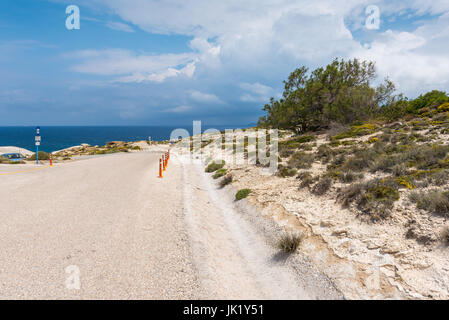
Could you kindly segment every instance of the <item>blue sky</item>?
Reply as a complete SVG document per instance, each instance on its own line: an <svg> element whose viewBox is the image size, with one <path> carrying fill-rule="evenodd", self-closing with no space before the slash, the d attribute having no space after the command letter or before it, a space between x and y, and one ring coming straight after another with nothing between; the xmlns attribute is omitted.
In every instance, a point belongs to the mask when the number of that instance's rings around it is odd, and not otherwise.
<svg viewBox="0 0 449 320"><path fill-rule="evenodd" d="M355 57L376 61L380 80L387 75L398 85L398 90L411 97L432 89L448 90L449 66L449 0L377 1L351 0L341 1L269 0L225 1L203 0L182 1L128 0L1 0L0 8L0 125L188 125L193 120L202 120L206 125L223 124L243 125L257 122L262 107L271 96L278 97L282 90L282 82L292 70L303 65L312 68L326 64L336 57L348 58ZM76 5L80 8L81 30L67 30L65 24L67 16L65 10L68 5ZM371 5L378 6L380 15L380 29L369 30L366 26L366 8Z"/></svg>

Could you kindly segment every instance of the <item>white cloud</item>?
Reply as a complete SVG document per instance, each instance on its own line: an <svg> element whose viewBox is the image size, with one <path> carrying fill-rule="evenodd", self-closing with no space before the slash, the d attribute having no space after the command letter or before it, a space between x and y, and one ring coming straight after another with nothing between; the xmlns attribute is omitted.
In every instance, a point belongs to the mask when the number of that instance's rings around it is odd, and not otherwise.
<svg viewBox="0 0 449 320"><path fill-rule="evenodd" d="M207 93L203 93L199 91L192 91L190 95L192 99L198 102L205 103L217 103L222 104L225 103L216 96L217 95Z"/></svg>
<svg viewBox="0 0 449 320"><path fill-rule="evenodd" d="M272 80L269 85L279 84L295 67L306 65L312 68L325 64L336 57L357 57L375 60L382 76L388 75L412 95L426 87L447 87L449 57L446 53L449 41L448 20L444 15L432 23L427 23L413 31L394 30L385 32L371 32L371 44L365 48L356 40L345 22L349 20L355 22L353 29L363 32L362 25L366 6L374 4L380 7L382 23L401 16L420 17L426 15L441 15L449 11L449 0L426 1L422 0L389 1L385 0L322 0L318 1L302 0L231 0L225 1L195 0L189 1L179 0L167 1L145 0L95 0L96 4L103 4L125 21L151 33L180 34L194 37L189 46L192 51L177 55L138 56L128 52L103 52L102 57L87 57L85 62L75 67L74 71L110 75L120 75L117 81L128 82L152 81L159 82L184 75L189 79L195 72L196 78L219 85L247 82ZM270 95L248 91L239 97L244 101L259 102ZM215 99L196 94L196 101Z"/></svg>
<svg viewBox="0 0 449 320"><path fill-rule="evenodd" d="M192 110L192 107L184 105L179 106L174 108L168 109L167 108L166 112L175 113L184 113Z"/></svg>
<svg viewBox="0 0 449 320"><path fill-rule="evenodd" d="M195 63L189 63L184 68L180 69L169 68L161 72L157 73L144 74L142 73L134 73L131 75L115 79L113 82L131 83L133 82L137 83L141 83L146 81L150 82L163 83L166 79L179 76L184 75L188 78L192 77L195 71Z"/></svg>
<svg viewBox="0 0 449 320"><path fill-rule="evenodd" d="M449 57L447 53L449 49L449 12L432 23L418 28L413 32L401 32L389 30L383 33L367 47L361 48L353 53L353 56L376 61L379 73L384 76L390 76L391 79L399 84L400 90L407 94L414 94L433 89L447 90L449 82Z"/></svg>
<svg viewBox="0 0 449 320"><path fill-rule="evenodd" d="M195 55L190 53L174 54L148 55L137 55L128 50L116 49L111 49L102 51L94 50L84 50L69 54L67 57L82 60L71 69L76 72L100 75L105 76L120 76L112 81L116 82L141 82L145 81L162 82L168 78L184 75L190 78L194 75L195 69Z"/></svg>
<svg viewBox="0 0 449 320"><path fill-rule="evenodd" d="M105 24L108 28L109 28L113 30L126 32L131 33L136 31L132 28L132 27L127 24L120 22L116 22L110 21Z"/></svg>
<svg viewBox="0 0 449 320"><path fill-rule="evenodd" d="M246 102L264 102L268 101L272 97L277 97L279 96L274 89L268 86L256 82L252 84L250 83L241 83L239 87L248 92L241 96L240 100Z"/></svg>

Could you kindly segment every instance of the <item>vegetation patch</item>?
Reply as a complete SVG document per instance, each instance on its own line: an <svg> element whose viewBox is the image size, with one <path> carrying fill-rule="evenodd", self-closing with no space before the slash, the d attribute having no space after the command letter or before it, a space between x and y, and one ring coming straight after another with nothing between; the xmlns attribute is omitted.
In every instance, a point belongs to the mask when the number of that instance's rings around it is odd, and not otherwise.
<svg viewBox="0 0 449 320"><path fill-rule="evenodd" d="M316 182L316 180L312 175L310 172L304 171L306 172L301 172L297 177L301 182L299 186L299 189L308 188L310 188L311 185Z"/></svg>
<svg viewBox="0 0 449 320"><path fill-rule="evenodd" d="M447 103L444 103L438 107L438 112L448 112L449 110L449 102L445 102Z"/></svg>
<svg viewBox="0 0 449 320"><path fill-rule="evenodd" d="M445 217L449 217L449 191L433 190L426 192L414 192L409 195L409 200L415 203L417 208L427 211L431 213Z"/></svg>
<svg viewBox="0 0 449 320"><path fill-rule="evenodd" d="M355 203L357 207L361 212L366 214L370 217L372 221L377 221L389 217L395 201L399 200L398 186L392 179L374 179L364 183L360 183L352 185L342 191L341 190L340 198L344 206L347 206L352 203Z"/></svg>
<svg viewBox="0 0 449 320"><path fill-rule="evenodd" d="M229 184L232 183L233 179L233 176L229 174L230 175L226 175L220 182L220 187L223 188Z"/></svg>
<svg viewBox="0 0 449 320"><path fill-rule="evenodd" d="M297 251L300 245L303 240L303 237L301 233L293 233L295 234L289 233L285 233L280 239L278 243L278 248L283 252L286 254L292 254Z"/></svg>
<svg viewBox="0 0 449 320"><path fill-rule="evenodd" d="M39 160L49 160L49 154L45 152L41 151L38 152ZM32 161L36 160L36 153L35 153L29 157L29 158L27 159Z"/></svg>
<svg viewBox="0 0 449 320"><path fill-rule="evenodd" d="M292 168L286 167L280 164L278 170L277 174L282 177L284 178L288 177L292 177L296 175L297 171L297 170Z"/></svg>
<svg viewBox="0 0 449 320"><path fill-rule="evenodd" d="M227 169L221 168L223 169L218 169L213 176L213 179L217 179L227 174Z"/></svg>
<svg viewBox="0 0 449 320"><path fill-rule="evenodd" d="M371 134L375 132L376 128L376 126L372 124L367 123L362 125L352 127L351 130L347 131L333 137L332 136L332 140L338 140L357 137Z"/></svg>
<svg viewBox="0 0 449 320"><path fill-rule="evenodd" d="M292 156L288 162L288 166L291 168L300 169L307 169L311 167L315 159L314 155L310 153L301 152L297 152Z"/></svg>
<svg viewBox="0 0 449 320"><path fill-rule="evenodd" d="M379 141L379 138L377 137L373 137L367 141L369 142L367 143L370 143L371 144Z"/></svg>
<svg viewBox="0 0 449 320"><path fill-rule="evenodd" d="M323 195L327 192L328 192L330 188L332 185L333 179L329 177L322 177L314 186L312 190L313 193L317 195Z"/></svg>
<svg viewBox="0 0 449 320"><path fill-rule="evenodd" d="M290 156L297 150L312 150L313 146L313 145L308 142L311 142L316 140L315 136L304 135L302 136L297 137L287 140L278 142L278 146L279 150L279 154L282 158L286 158Z"/></svg>
<svg viewBox="0 0 449 320"><path fill-rule="evenodd" d="M235 196L235 200L238 201L243 199L247 197L251 192L251 190L249 189L242 189L238 191Z"/></svg>
<svg viewBox="0 0 449 320"><path fill-rule="evenodd" d="M220 161L222 162L213 162L208 165L205 170L205 172L210 173L211 173L223 168L225 164L225 161Z"/></svg>

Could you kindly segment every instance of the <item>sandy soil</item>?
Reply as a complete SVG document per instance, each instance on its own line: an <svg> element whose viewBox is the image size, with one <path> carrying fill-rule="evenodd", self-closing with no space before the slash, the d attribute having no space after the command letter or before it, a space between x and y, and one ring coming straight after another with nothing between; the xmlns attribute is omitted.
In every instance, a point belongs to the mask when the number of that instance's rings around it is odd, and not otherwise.
<svg viewBox="0 0 449 320"><path fill-rule="evenodd" d="M138 152L89 158L85 160L58 164L53 167L40 166L36 171L31 165L1 166L0 173L9 173L0 177L0 291L0 298L29 299L195 299L199 298L276 299L340 298L339 294L329 286L323 291L316 290L322 283L318 281L304 281L284 259L274 259L276 251L252 225L238 214L231 199L226 199L204 174L203 169L184 164L174 156L162 180L157 178L159 152ZM79 268L80 289L68 288L65 282L73 276L70 266Z"/></svg>
<svg viewBox="0 0 449 320"><path fill-rule="evenodd" d="M344 208L336 199L336 191L332 190L323 196L315 196L305 188L299 189L299 180L295 177L283 178L267 173L265 169L247 163L235 165L232 153L223 153L220 145L209 144L203 150L202 160L225 159L227 171L235 177L232 184L236 190L250 187L252 191L248 198L248 202L258 209L259 214L271 219L280 227L292 231L299 231L306 235L300 249L301 253L312 261L316 268L326 274L347 299L447 299L449 295L449 269L447 265L447 247L437 241L427 246L420 244L414 239L407 239L405 235L408 228L408 221L415 220L426 231L426 235L435 237L447 223L444 217L431 216L407 202L407 196L403 196L395 204L391 219L385 222L369 223L357 218L357 212L352 208ZM316 175L323 173L326 167L316 161L309 171ZM321 136L317 141L317 146L325 142L325 137ZM359 138L359 142L369 139L372 135ZM180 152L185 153L189 151L179 145ZM335 188L342 187L336 182ZM401 193L409 191L401 189Z"/></svg>
<svg viewBox="0 0 449 320"><path fill-rule="evenodd" d="M248 219L247 208L238 208L233 200L229 195L234 193L227 190L219 191L216 184L212 183L212 179L204 174L204 166L200 164L196 165L184 160L180 157L180 162L183 168L183 180L186 216L194 257L201 283L210 297L221 299L333 299L342 297L328 281L320 282L321 275L317 273L305 282L303 276L304 268L299 273L287 262L288 257L283 256L275 247L273 243L269 243L265 234L257 229L257 225L264 222L264 218L256 213L256 219Z"/></svg>

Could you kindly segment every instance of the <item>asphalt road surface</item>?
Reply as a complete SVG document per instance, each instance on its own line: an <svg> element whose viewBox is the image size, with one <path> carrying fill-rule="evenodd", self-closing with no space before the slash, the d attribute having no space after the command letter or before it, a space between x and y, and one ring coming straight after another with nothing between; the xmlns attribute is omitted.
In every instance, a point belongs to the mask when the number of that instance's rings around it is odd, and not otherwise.
<svg viewBox="0 0 449 320"><path fill-rule="evenodd" d="M209 178L176 160L171 161L163 179L157 178L160 154L148 152L118 154L59 164L53 167L35 167L31 165L0 166L0 298L5 299L262 299L303 299L312 298L298 284L292 274L282 266L269 263L274 250L266 245L216 194Z"/></svg>

